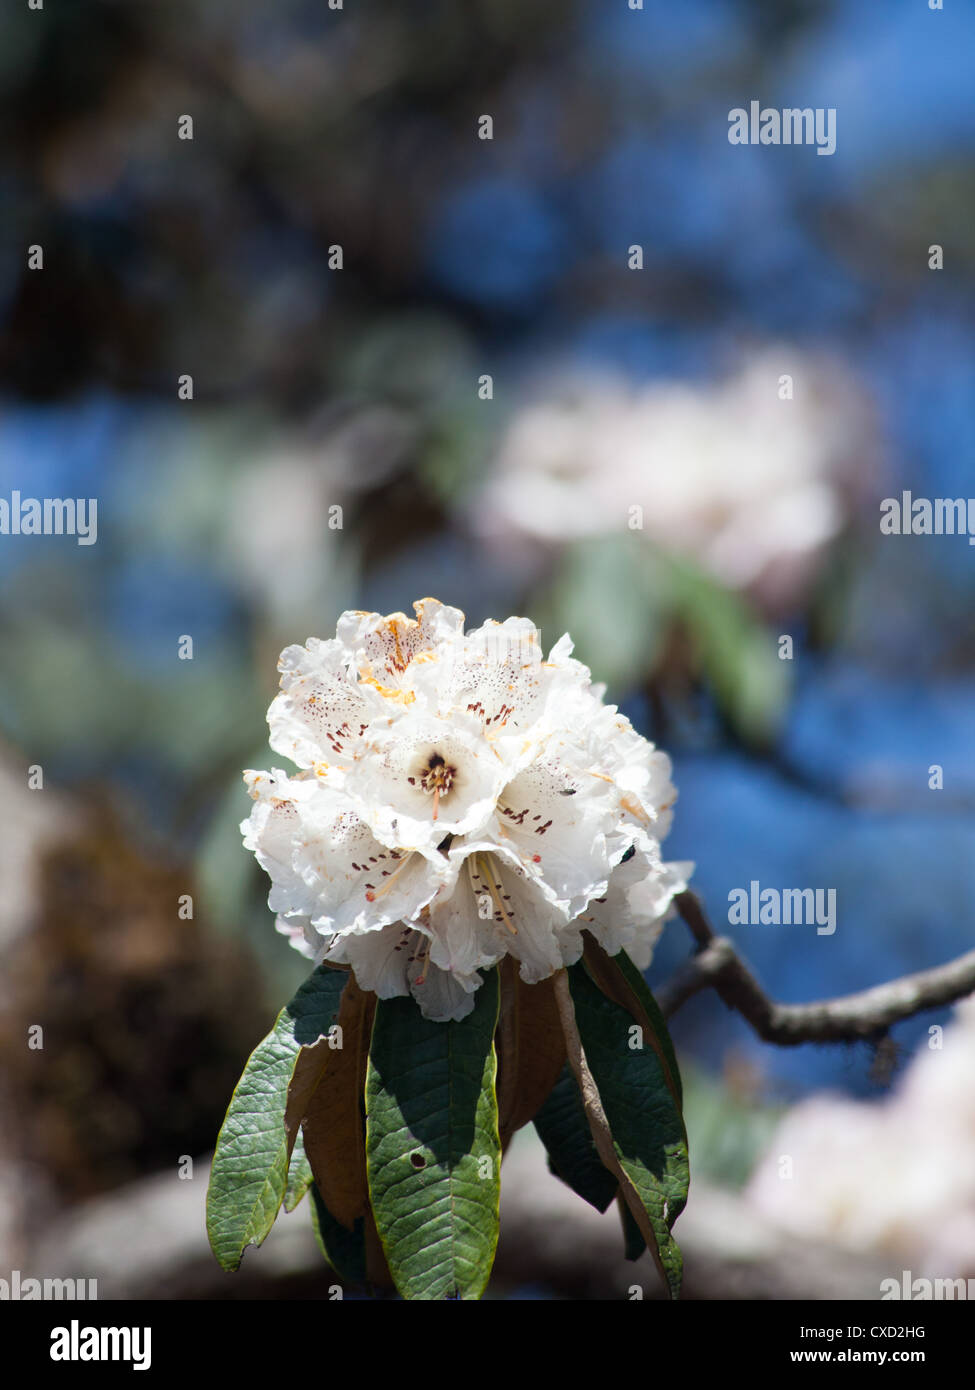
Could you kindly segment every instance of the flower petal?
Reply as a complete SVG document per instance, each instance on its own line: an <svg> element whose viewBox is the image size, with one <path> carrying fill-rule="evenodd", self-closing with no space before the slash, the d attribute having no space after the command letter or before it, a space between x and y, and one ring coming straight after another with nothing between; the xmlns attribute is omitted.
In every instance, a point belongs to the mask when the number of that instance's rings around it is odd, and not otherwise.
<svg viewBox="0 0 975 1390"><path fill-rule="evenodd" d="M568 915L539 881L526 876L513 850L490 841L465 842L450 851L449 860L460 869L452 885L445 887L431 906L429 916L433 939L430 958L444 964L443 943L450 943L449 963L457 972L470 965L472 950L460 924L465 920L474 925L478 951L477 964L482 967L493 964L505 954L512 954L521 964L520 977L533 984L560 969L563 962L556 932L568 924Z"/></svg>
<svg viewBox="0 0 975 1390"><path fill-rule="evenodd" d="M268 714L271 747L303 768L315 768L321 775L331 768L347 768L353 761L356 742L371 721L386 711L385 702L371 686L360 686L348 672L343 646L335 640L323 641L311 637L304 647L294 645L285 649L279 660L281 691L272 702Z"/></svg>
<svg viewBox="0 0 975 1390"><path fill-rule="evenodd" d="M406 684L404 678L410 663L422 655L441 652L463 637L464 614L458 609L446 606L435 599L427 598L413 604L417 619L411 619L401 612L388 615L355 611L344 612L338 622L337 639L352 670L381 689L402 689Z"/></svg>
<svg viewBox="0 0 975 1390"><path fill-rule="evenodd" d="M649 965L666 920L674 914L672 898L686 887L694 865L682 862L662 863L657 843L645 837L623 861L614 868L607 890L601 897L592 901L578 919L578 924L591 932L599 943L612 956L624 949L638 969L645 970Z"/></svg>
<svg viewBox="0 0 975 1390"><path fill-rule="evenodd" d="M437 893L448 871L436 861L379 843L346 798L312 778L250 772L245 775L256 803L250 818L242 824L246 847L252 849L273 880L268 901L272 911L287 917L304 916L321 932L368 930L417 915Z"/></svg>
<svg viewBox="0 0 975 1390"><path fill-rule="evenodd" d="M557 901L565 906L570 917L581 911L596 893L604 890L613 865L607 836L619 822L619 804L610 778L588 769L572 744L552 738L546 748L546 752L507 785L498 801L498 813L494 823L499 840L513 850L527 875L543 879Z"/></svg>

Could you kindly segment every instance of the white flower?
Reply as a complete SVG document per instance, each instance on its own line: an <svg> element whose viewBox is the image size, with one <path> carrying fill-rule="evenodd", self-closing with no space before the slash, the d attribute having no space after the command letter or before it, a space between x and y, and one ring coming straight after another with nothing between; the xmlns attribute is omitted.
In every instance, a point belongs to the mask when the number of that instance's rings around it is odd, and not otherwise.
<svg viewBox="0 0 975 1390"><path fill-rule="evenodd" d="M482 971L510 953L527 982L537 982L579 958L586 928L613 954L624 946L644 969L675 894L684 888L692 865L663 863L660 850L675 797L669 763L602 695L563 637L544 662L535 628L524 618L489 624L464 636L462 613L427 598L414 605L417 616L343 613L334 638L287 648L280 660L281 690L268 711L272 748L299 764L299 772L244 773L255 807L241 831L273 882L268 903L293 946L312 958L351 966L360 985L384 998L412 993L430 1019L460 1018L470 1011Z"/></svg>
<svg viewBox="0 0 975 1390"><path fill-rule="evenodd" d="M839 363L783 345L746 356L739 371L714 384L658 383L637 390L610 375L558 378L517 413L500 445L492 476L470 504L471 526L507 561L524 569L538 566L545 547L558 547L583 537L619 534L631 527L638 506L641 533L665 549L690 556L722 585L751 594L763 607L775 608L802 595L821 563L828 543L839 533L861 498L868 497L879 454L872 408L851 372ZM781 377L792 376L794 397L780 398Z"/></svg>
<svg viewBox="0 0 975 1390"><path fill-rule="evenodd" d="M890 1093L881 1100L862 1101L826 1093L810 1096L785 1113L751 1178L744 1196L763 1215L802 1239L827 1240L850 1250L874 1250L896 1259L891 1275L906 1267L922 1278L975 1277L975 1089L971 1083L975 1063L975 997L960 1001L936 1048L926 1036ZM794 1179L781 1181L781 1154L793 1156Z"/></svg>

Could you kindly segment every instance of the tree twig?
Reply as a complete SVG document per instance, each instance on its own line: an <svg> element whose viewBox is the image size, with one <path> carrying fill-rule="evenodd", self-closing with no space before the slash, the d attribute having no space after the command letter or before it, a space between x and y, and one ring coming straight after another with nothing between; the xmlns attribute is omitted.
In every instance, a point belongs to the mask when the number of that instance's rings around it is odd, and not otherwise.
<svg viewBox="0 0 975 1390"><path fill-rule="evenodd" d="M727 1006L741 1014L762 1040L781 1046L792 1046L807 1042L843 1042L879 1039L892 1024L930 1009L941 1007L975 992L975 949L949 962L845 997L797 1005L779 1004L769 999L727 938L716 936L696 896L686 891L675 898L676 907L698 944L698 953L656 992L663 1014L670 1016L697 992L712 987Z"/></svg>

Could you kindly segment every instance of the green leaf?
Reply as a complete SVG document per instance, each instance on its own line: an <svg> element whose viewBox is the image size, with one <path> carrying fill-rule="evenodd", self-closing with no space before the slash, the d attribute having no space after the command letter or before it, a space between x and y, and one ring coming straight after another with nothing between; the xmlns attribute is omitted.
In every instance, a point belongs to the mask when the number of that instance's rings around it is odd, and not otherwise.
<svg viewBox="0 0 975 1390"><path fill-rule="evenodd" d="M601 1213L607 1210L617 1191L618 1181L600 1160L585 1114L578 1086L567 1062L557 1083L534 1120L534 1125L547 1151L550 1171Z"/></svg>
<svg viewBox="0 0 975 1390"><path fill-rule="evenodd" d="M325 1034L336 1017L348 973L319 966L279 1015L274 1027L249 1058L229 1105L216 1145L207 1196L207 1230L213 1252L223 1268L235 1271L248 1244L261 1244L271 1228L286 1193L293 1140L284 1127L288 1088L299 1052Z"/></svg>
<svg viewBox="0 0 975 1390"><path fill-rule="evenodd" d="M663 1016L641 973L622 950L611 958L589 932L583 935L586 968L603 993L626 1009L641 1028L644 1040L656 1051L672 1094L679 1108L683 1110L683 1095L681 1077L674 1048Z"/></svg>
<svg viewBox="0 0 975 1390"><path fill-rule="evenodd" d="M313 1227L320 1250L328 1263L343 1279L353 1283L365 1284L367 1277L365 1237L365 1218L358 1217L351 1232L330 1213L316 1185L312 1182L312 1219Z"/></svg>
<svg viewBox="0 0 975 1390"><path fill-rule="evenodd" d="M651 668L664 639L667 589L661 585L653 559L642 533L627 529L627 511L623 508L617 529L612 535L582 539L566 547L551 585L532 607L538 624L553 640L566 631L572 631L577 656L614 689L631 689ZM608 611L614 614L614 622L605 621Z"/></svg>
<svg viewBox="0 0 975 1390"><path fill-rule="evenodd" d="M572 1003L585 1063L597 1089L620 1169L623 1193L673 1298L679 1295L683 1259L670 1231L686 1202L689 1179L686 1133L669 1069L654 1046L631 1047L632 1014L599 989L583 960L568 969Z"/></svg>
<svg viewBox="0 0 975 1390"><path fill-rule="evenodd" d="M289 1168L286 1189L283 1201L286 1212L290 1213L299 1205L313 1180L311 1167L305 1154L302 1136L298 1133Z"/></svg>
<svg viewBox="0 0 975 1390"><path fill-rule="evenodd" d="M650 1021L654 1035L664 1055L664 1060L675 1084L678 1102L683 1105L683 1087L675 1050L663 1015L642 974L632 962L625 951L620 951L613 959L622 972Z"/></svg>
<svg viewBox="0 0 975 1390"><path fill-rule="evenodd" d="M366 1088L366 1147L369 1190L377 1228L396 1287L405 1299L479 1299L488 1283L498 1237L501 1152L495 1089L496 1058L493 1040L499 1012L498 974L494 968L476 992L473 1012L460 1022L437 1023L424 1019L412 997L379 1001L373 1029Z"/></svg>
<svg viewBox="0 0 975 1390"><path fill-rule="evenodd" d="M699 658L718 703L735 732L747 742L761 746L773 742L781 726L788 700L790 680L789 663L779 660L776 640L745 599L725 588L691 563L671 557L671 579L674 607L694 640Z"/></svg>

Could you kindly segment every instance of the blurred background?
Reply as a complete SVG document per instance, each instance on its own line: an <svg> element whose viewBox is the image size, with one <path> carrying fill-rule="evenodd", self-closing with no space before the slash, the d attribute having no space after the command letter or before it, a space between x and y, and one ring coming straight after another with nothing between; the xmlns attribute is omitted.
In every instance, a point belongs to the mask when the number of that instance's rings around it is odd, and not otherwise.
<svg viewBox="0 0 975 1390"><path fill-rule="evenodd" d="M0 1046L0 1272L101 1274L103 1296L328 1296L303 1211L231 1280L199 1244L207 1156L241 1065L307 968L274 931L262 873L240 844L244 767L269 767L265 718L282 646L331 633L343 609L405 610L427 593L464 609L471 625L516 613L533 617L548 648L563 632L639 729L671 752L680 796L667 858L695 860L694 889L776 999L802 1001L861 989L969 949L975 893L975 565L963 537L880 536L883 497L975 495L975 178L974 9L901 0L691 0L631 10L625 0L352 0L338 11L317 0L76 1L69 7L7 7L0 21L3 229L0 257L0 496L98 498L98 540L0 535ZM975 1277L975 1018L960 1009L908 1020L880 1047L771 1049L708 993L676 1015L673 1034L689 1081L693 1197L680 1226L691 1297L878 1296L880 1276ZM576 1246L546 1252L544 1230L525 1236L549 1186L528 1133L514 1147L496 1297L616 1297L635 1277L617 1258L618 1232L568 1199ZM729 145L728 111L762 104L837 108L837 150ZM837 928L727 926L728 893L755 880L765 887L836 888ZM669 926L648 977L660 981L689 953L688 933ZM180 1155L198 1158L192 1182L175 1177ZM24 1045L33 1024L45 1027L43 1051Z"/></svg>

